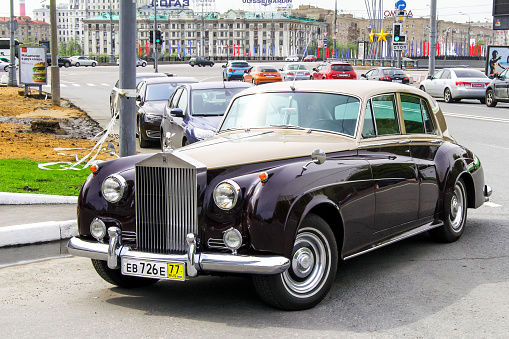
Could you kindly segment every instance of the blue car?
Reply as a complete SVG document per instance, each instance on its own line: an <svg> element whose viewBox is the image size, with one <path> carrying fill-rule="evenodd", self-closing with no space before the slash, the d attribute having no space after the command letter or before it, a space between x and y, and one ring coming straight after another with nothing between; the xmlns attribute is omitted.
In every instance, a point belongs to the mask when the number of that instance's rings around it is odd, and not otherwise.
<svg viewBox="0 0 509 339"><path fill-rule="evenodd" d="M185 84L177 87L163 109L163 116L161 124L161 146L162 150L173 149L179 148L195 142L207 139L213 136L224 115L225 111L231 100L235 95L245 89L254 86L249 83L201 82Z"/></svg>
<svg viewBox="0 0 509 339"><path fill-rule="evenodd" d="M227 64L222 66L223 70L223 80L225 81L236 80L243 80L243 76L246 70L250 68L250 66L247 61L243 60L232 60L227 62Z"/></svg>

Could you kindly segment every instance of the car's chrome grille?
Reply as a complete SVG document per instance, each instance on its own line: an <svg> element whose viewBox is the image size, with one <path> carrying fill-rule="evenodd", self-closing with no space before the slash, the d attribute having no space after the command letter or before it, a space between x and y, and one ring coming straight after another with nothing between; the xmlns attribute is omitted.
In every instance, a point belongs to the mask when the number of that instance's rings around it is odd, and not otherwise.
<svg viewBox="0 0 509 339"><path fill-rule="evenodd" d="M223 239L215 239L211 238L207 240L207 245L209 248L222 249L228 249L228 248L225 244Z"/></svg>
<svg viewBox="0 0 509 339"><path fill-rule="evenodd" d="M186 234L191 233L197 234L197 172L195 168L181 168L159 167L136 166L136 202L137 246L140 251L165 254L178 253L182 254L186 252Z"/></svg>

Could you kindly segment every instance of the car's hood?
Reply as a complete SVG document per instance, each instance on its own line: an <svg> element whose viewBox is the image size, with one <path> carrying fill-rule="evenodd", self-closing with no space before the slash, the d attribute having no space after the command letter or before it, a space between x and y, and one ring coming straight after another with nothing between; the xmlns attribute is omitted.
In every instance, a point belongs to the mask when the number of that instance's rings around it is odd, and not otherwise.
<svg viewBox="0 0 509 339"><path fill-rule="evenodd" d="M236 132L222 133L210 139L189 145L174 152L180 152L202 163L209 169L225 167L299 157L310 156L314 150L320 149L327 153L355 149L357 142L353 139L330 133L287 130L257 130L249 132Z"/></svg>
<svg viewBox="0 0 509 339"><path fill-rule="evenodd" d="M153 114L162 115L163 111L164 108L166 104L166 100L162 100L164 101L148 101L144 103L143 108L146 113Z"/></svg>
<svg viewBox="0 0 509 339"><path fill-rule="evenodd" d="M190 123L195 128L200 128L213 131L215 132L217 128L223 117L224 116L192 116Z"/></svg>

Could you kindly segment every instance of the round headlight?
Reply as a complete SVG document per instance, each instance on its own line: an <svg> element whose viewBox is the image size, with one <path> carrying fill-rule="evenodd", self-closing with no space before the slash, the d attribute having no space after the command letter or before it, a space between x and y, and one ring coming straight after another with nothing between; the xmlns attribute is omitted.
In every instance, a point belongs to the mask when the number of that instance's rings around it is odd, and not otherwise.
<svg viewBox="0 0 509 339"><path fill-rule="evenodd" d="M238 230L234 228L231 228L224 232L223 236L223 240L225 244L229 249L234 251L238 249L242 244L242 238L241 234Z"/></svg>
<svg viewBox="0 0 509 339"><path fill-rule="evenodd" d="M107 230L106 231L106 226L103 221L97 218L94 218L90 225L90 232L91 234L96 240L101 241L103 240L106 234Z"/></svg>
<svg viewBox="0 0 509 339"><path fill-rule="evenodd" d="M213 197L214 197L214 201L218 207L224 210L228 210L233 208L237 202L239 191L240 193L240 188L238 184L231 180L227 180L218 184L214 190Z"/></svg>
<svg viewBox="0 0 509 339"><path fill-rule="evenodd" d="M121 176L116 174L108 177L103 181L102 187L102 191L104 198L108 201L113 203L117 202L121 200L126 190L127 186L126 180Z"/></svg>

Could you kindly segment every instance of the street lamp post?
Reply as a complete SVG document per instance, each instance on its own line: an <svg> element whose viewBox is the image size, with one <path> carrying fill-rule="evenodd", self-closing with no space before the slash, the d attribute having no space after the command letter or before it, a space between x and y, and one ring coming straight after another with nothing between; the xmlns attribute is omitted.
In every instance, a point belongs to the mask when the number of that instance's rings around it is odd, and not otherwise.
<svg viewBox="0 0 509 339"><path fill-rule="evenodd" d="M467 41L470 46L470 33L471 25L470 14L462 12L459 12L459 14L466 15L468 16L468 24Z"/></svg>
<svg viewBox="0 0 509 339"><path fill-rule="evenodd" d="M110 26L110 63L114 63L114 50L113 31L112 10L112 0L110 0L109 7Z"/></svg>

